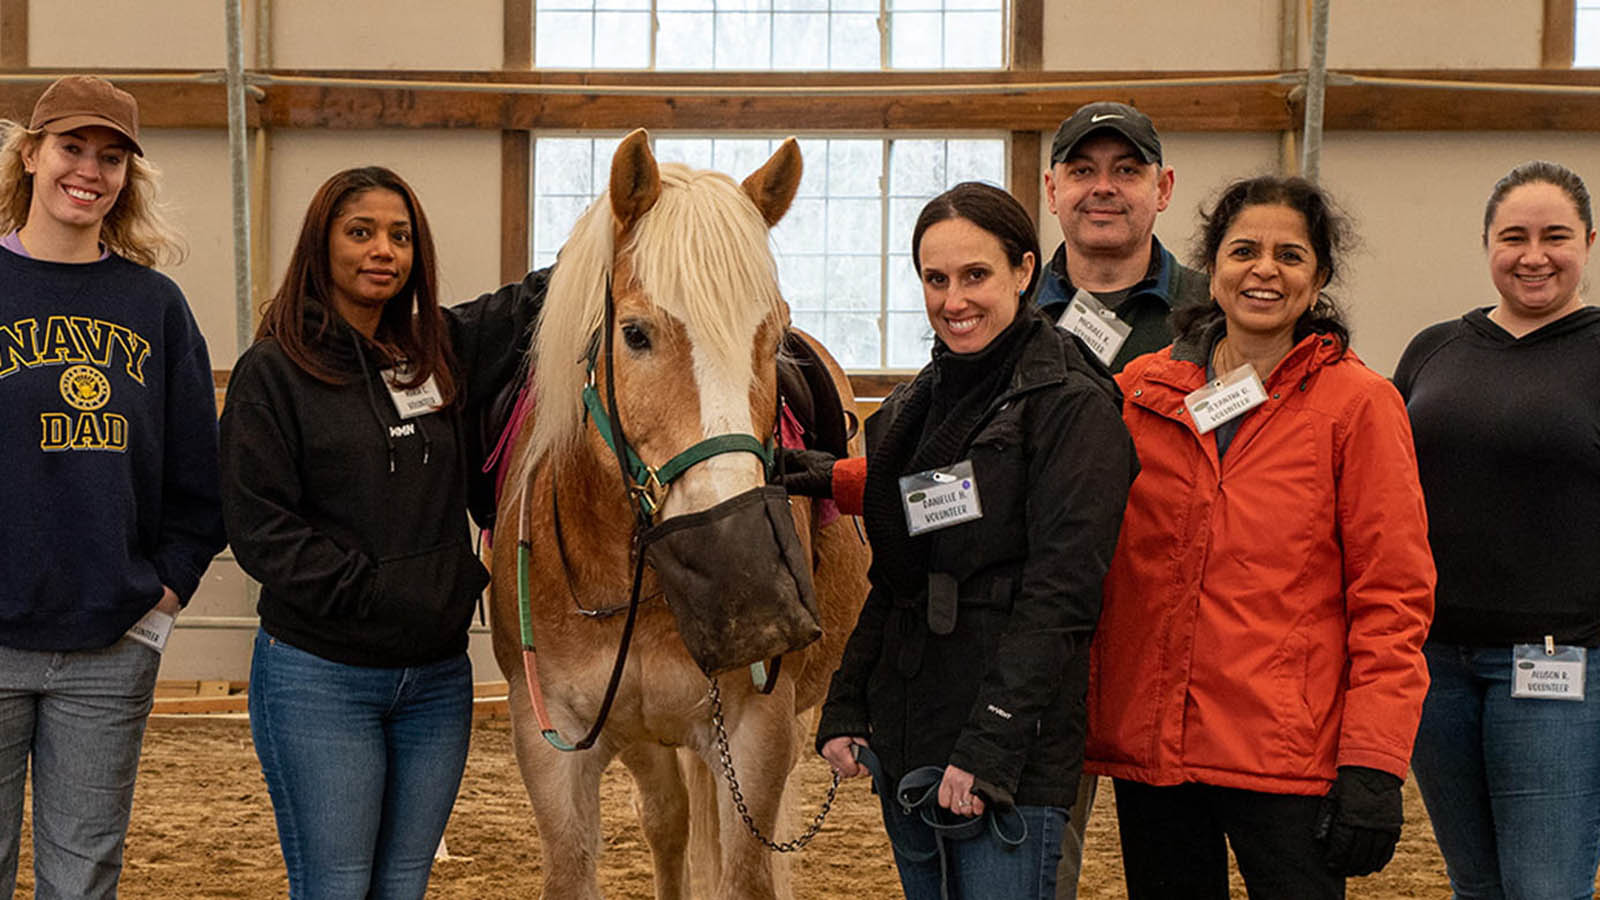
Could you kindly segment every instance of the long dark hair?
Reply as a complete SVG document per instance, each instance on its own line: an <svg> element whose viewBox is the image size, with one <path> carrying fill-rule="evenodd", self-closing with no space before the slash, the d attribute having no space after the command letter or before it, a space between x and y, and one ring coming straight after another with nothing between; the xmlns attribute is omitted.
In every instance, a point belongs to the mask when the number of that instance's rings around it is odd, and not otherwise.
<svg viewBox="0 0 1600 900"><path fill-rule="evenodd" d="M967 220L994 236L1002 247L1011 266L1020 267L1027 253L1033 253L1034 265L1029 282L1019 299L1019 304L1025 304L1032 295L1043 267L1036 229L1028 214L1018 201L1002 189L979 182L970 181L960 183L926 203L915 224L911 244L912 262L920 275L920 241L928 228L940 222L958 218Z"/></svg>
<svg viewBox="0 0 1600 900"><path fill-rule="evenodd" d="M1585 225L1585 239L1594 228L1591 198L1585 183L1576 173L1561 164L1540 160L1534 160L1518 165L1496 182L1486 203L1484 215L1482 238L1483 244L1487 248L1488 232L1500 205L1512 189L1531 183L1547 183L1563 191L1573 204L1578 215Z"/></svg>
<svg viewBox="0 0 1600 900"><path fill-rule="evenodd" d="M339 171L320 186L310 203L279 291L266 303L255 339L274 338L291 360L313 377L330 384L346 383L350 377L331 366L319 349L337 313L334 304L329 242L332 226L342 209L358 195L377 189L392 191L403 199L411 222L413 258L409 277L398 293L383 306L378 329L409 363L408 378L400 382L401 387L416 387L433 376L446 405L455 398L452 355L438 303L436 255L427 219L413 190L400 176L385 167L369 166ZM321 320L314 325L308 325L307 303L321 305Z"/></svg>
<svg viewBox="0 0 1600 900"><path fill-rule="evenodd" d="M1201 227L1192 251L1195 264L1213 273L1217 254L1230 227L1244 209L1262 205L1277 205L1292 208L1304 216L1312 250L1317 258L1317 278L1323 282L1316 299L1295 324L1293 335L1296 342L1313 333L1330 334L1339 341L1341 354L1349 346L1350 330L1342 307L1326 292L1337 280L1345 252L1354 240L1350 223L1323 189L1301 177L1266 176L1237 180L1225 188L1209 212L1201 209ZM1223 316L1214 297L1210 303L1181 308L1172 314L1171 321L1176 336L1194 338Z"/></svg>

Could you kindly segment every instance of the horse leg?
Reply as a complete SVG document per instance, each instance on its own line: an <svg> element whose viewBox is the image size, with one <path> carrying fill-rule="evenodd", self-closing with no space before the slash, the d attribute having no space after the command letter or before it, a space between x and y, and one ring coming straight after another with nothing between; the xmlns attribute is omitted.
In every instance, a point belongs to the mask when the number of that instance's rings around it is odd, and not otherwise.
<svg viewBox="0 0 1600 900"><path fill-rule="evenodd" d="M635 809L652 853L656 900L682 900L687 897L685 865L689 826L689 798L677 765L675 751L659 744L641 743L626 748L619 755L635 780Z"/></svg>
<svg viewBox="0 0 1600 900"><path fill-rule="evenodd" d="M707 897L711 895L720 877L721 867L721 841L719 818L720 767L714 771L695 753L685 749L677 753L682 778L688 786L691 807L689 841L689 860L691 884L696 897Z"/></svg>
<svg viewBox="0 0 1600 900"><path fill-rule="evenodd" d="M541 897L551 900L602 900L596 871L602 844L599 789L602 774L612 753L602 744L585 751L564 753L556 750L543 738L530 708L528 694L520 679L511 679L508 686L515 754L534 812L541 844L544 877Z"/></svg>
<svg viewBox="0 0 1600 900"><path fill-rule="evenodd" d="M776 839L785 786L796 757L797 745L791 681L784 678L771 696L760 696L747 686L729 691L724 698L730 750L750 819L767 837ZM783 895L774 879L773 853L751 835L728 790L721 792L720 830L723 849L721 873L715 898L726 900L787 898L787 879L782 879ZM709 748L705 758L717 773L722 770L714 748Z"/></svg>

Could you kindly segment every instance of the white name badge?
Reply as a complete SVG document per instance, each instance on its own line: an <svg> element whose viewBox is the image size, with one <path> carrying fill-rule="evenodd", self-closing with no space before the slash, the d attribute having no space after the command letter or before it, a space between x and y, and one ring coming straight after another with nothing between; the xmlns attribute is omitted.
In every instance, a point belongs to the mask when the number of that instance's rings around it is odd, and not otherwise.
<svg viewBox="0 0 1600 900"><path fill-rule="evenodd" d="M1512 697L1518 699L1537 699L1583 701L1585 694L1586 648L1553 644L1553 639L1547 636L1545 645L1519 644L1513 646L1512 669Z"/></svg>
<svg viewBox="0 0 1600 900"><path fill-rule="evenodd" d="M1116 317L1115 313L1103 305L1088 291L1079 289L1069 303L1057 325L1081 339L1104 365L1109 366L1132 330L1132 326Z"/></svg>
<svg viewBox="0 0 1600 900"><path fill-rule="evenodd" d="M128 637L154 649L159 653L163 652L174 625L175 616L152 608L126 632Z"/></svg>
<svg viewBox="0 0 1600 900"><path fill-rule="evenodd" d="M401 388L397 386L398 376L395 369L387 369L382 371L382 376L398 414L403 420L434 412L442 406L442 396L433 375L415 388Z"/></svg>
<svg viewBox="0 0 1600 900"><path fill-rule="evenodd" d="M1186 396L1185 404L1200 433L1205 434L1218 426L1247 412L1266 402L1267 398L1264 387L1252 365L1245 364Z"/></svg>
<svg viewBox="0 0 1600 900"><path fill-rule="evenodd" d="M909 535L914 535L981 518L982 514L977 485L970 459L949 466L900 477L899 482Z"/></svg>

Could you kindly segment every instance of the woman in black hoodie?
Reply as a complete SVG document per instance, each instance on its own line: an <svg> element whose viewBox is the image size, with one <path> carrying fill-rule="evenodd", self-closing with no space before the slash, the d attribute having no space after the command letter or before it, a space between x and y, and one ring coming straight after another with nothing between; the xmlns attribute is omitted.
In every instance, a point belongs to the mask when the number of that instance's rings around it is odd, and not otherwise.
<svg viewBox="0 0 1600 900"><path fill-rule="evenodd" d="M489 577L471 549L467 527L468 475L481 467L481 440L466 427L513 370L543 286L543 272L446 313L437 305L435 252L425 215L409 185L388 169L370 167L339 172L322 185L311 202L282 287L266 308L256 340L234 368L222 421L223 507L232 545L242 568L262 583L249 703L254 742L273 801L292 897L421 897L464 769L471 723L472 674L466 652L468 620Z"/></svg>

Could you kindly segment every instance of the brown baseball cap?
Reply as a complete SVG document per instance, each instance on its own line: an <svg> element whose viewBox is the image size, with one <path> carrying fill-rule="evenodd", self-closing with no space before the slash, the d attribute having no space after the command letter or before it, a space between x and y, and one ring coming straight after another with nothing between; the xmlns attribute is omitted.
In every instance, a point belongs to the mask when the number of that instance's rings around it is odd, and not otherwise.
<svg viewBox="0 0 1600 900"><path fill-rule="evenodd" d="M55 81L42 94L34 107L29 126L30 131L44 130L55 135L88 126L108 127L124 136L136 154L144 155L138 139L139 119L137 102L131 94L98 77L85 75L69 75Z"/></svg>

